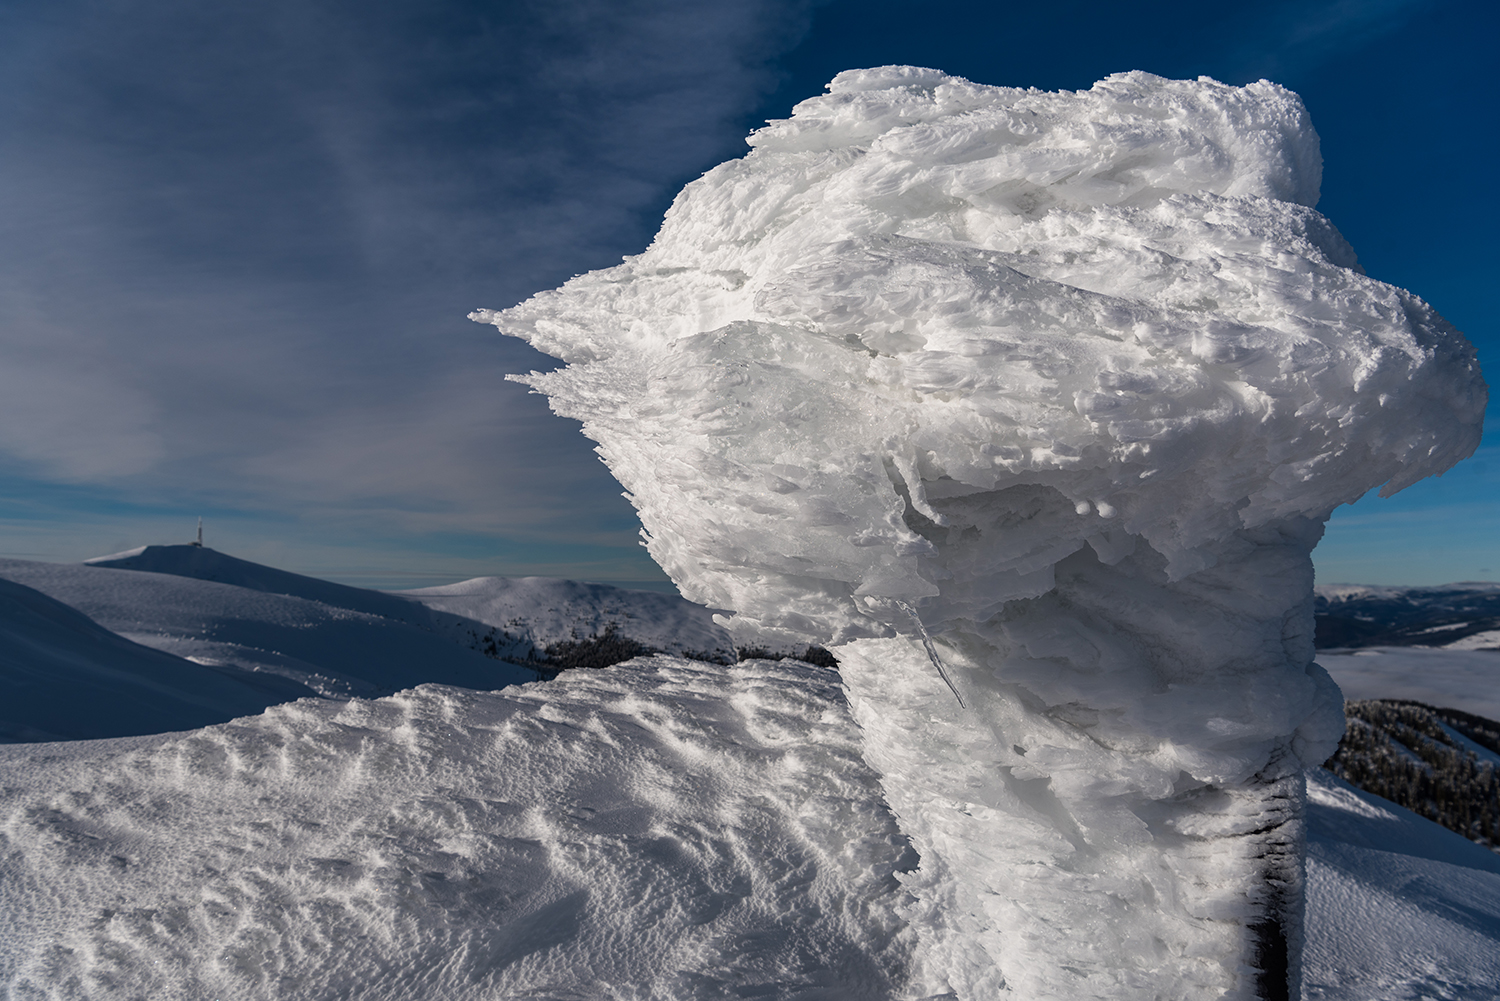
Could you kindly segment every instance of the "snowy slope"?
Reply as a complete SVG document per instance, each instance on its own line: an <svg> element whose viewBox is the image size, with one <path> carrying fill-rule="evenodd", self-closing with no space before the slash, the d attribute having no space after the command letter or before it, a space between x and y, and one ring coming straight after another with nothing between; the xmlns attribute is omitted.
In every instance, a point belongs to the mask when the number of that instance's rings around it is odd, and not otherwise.
<svg viewBox="0 0 1500 1001"><path fill-rule="evenodd" d="M219 665L285 677L326 696L381 695L430 681L488 690L534 678L534 672L488 658L472 647L486 627L375 592L329 584L318 599L168 573L0 559L0 578L30 587L85 614L100 625L135 642L207 665ZM300 577L314 586L328 583Z"/></svg>
<svg viewBox="0 0 1500 1001"><path fill-rule="evenodd" d="M429 686L376 701L303 701L193 734L104 742L0 748L0 995L30 998L410 999L417 998L880 998L901 996L909 939L900 931L898 869L913 862L863 762L834 674L794 662L747 662L732 668L661 658L489 694Z"/></svg>
<svg viewBox="0 0 1500 1001"><path fill-rule="evenodd" d="M129 551L86 560L85 564L91 566L144 571L218 582L267 593L299 597L333 606L426 625L426 617L414 613L409 604L382 592L348 586L239 559L206 547L190 545L142 546Z"/></svg>
<svg viewBox="0 0 1500 1001"><path fill-rule="evenodd" d="M70 740L187 730L261 711L264 706L312 695L311 690L287 678L199 664L131 642L95 623L80 612L33 589L0 578L0 741Z"/></svg>
<svg viewBox="0 0 1500 1001"><path fill-rule="evenodd" d="M430 628L434 619L423 610L432 609L484 624L511 635L510 652L521 659L553 643L601 633L610 625L648 647L666 652L702 652L733 657L734 645L727 633L713 622L713 611L673 595L548 577L482 577L447 585L404 591L380 592L338 584L242 560L207 548L190 545L148 546L85 561L87 565L161 573L224 583L272 594L294 596Z"/></svg>
<svg viewBox="0 0 1500 1001"><path fill-rule="evenodd" d="M1321 769L1309 775L1308 928L1305 991L1307 1001L1397 1001L1420 998L1482 1000L1500 997L1500 856L1380 798L1358 790Z"/></svg>
<svg viewBox="0 0 1500 1001"><path fill-rule="evenodd" d="M713 622L713 611L670 594L617 588L608 585L542 577L507 578L483 577L444 586L393 592L431 608L476 620L524 639L541 649L556 642L602 633L612 623L622 633L654 649L675 654L695 652L734 658L734 642L725 630Z"/></svg>
<svg viewBox="0 0 1500 1001"><path fill-rule="evenodd" d="M886 809L833 672L794 662L751 661L727 668L660 656L489 694L430 686L375 701L302 701L189 734L0 749L0 984L15 998L409 999L414 997L887 999L937 995L943 983L908 979L916 922L941 922L912 913L900 879L915 861ZM1500 987L1500 858L1394 806L1315 773L1310 808L1308 999L1331 1001L1413 998L1493 999Z"/></svg>

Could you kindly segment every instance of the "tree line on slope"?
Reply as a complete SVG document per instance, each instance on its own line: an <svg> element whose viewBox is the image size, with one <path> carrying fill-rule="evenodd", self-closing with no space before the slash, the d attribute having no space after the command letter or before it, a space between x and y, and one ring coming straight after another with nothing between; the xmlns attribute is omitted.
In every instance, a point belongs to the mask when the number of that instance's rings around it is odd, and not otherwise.
<svg viewBox="0 0 1500 1001"><path fill-rule="evenodd" d="M1409 700L1353 700L1346 703L1347 729L1337 751L1324 766L1354 786L1389 800L1493 850L1500 850L1500 779L1494 761L1484 760L1471 748L1465 747L1462 738L1500 755L1500 723L1457 710L1440 708Z"/></svg>
<svg viewBox="0 0 1500 1001"><path fill-rule="evenodd" d="M603 631L550 644L538 655L532 654L524 663L537 671L539 680L549 680L564 670L578 668L604 668L638 657L661 652L619 632L616 623L610 622ZM837 667L837 661L825 648L811 645L799 653L774 651L764 647L741 646L736 648L736 660L760 659L775 660L790 658L829 668ZM703 651L683 651L683 656L691 659L725 665L735 662L723 654Z"/></svg>

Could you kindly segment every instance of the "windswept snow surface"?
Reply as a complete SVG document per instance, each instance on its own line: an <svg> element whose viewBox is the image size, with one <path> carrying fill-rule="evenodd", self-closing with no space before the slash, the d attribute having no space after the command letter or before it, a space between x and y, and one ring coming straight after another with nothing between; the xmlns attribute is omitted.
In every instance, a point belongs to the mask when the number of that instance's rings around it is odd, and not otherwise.
<svg viewBox="0 0 1500 1001"><path fill-rule="evenodd" d="M1308 894L1305 1001L1404 1001L1427 998L1448 1001L1489 1001L1500 996L1500 856L1381 798L1360 791L1321 769L1309 774Z"/></svg>
<svg viewBox="0 0 1500 1001"><path fill-rule="evenodd" d="M303 701L183 736L0 748L0 994L17 999L435 999L439 998L664 999L747 997L863 1001L912 995L898 871L916 862L882 800L831 672L792 661L714 665L661 657L488 694L430 685L376 701Z"/></svg>
<svg viewBox="0 0 1500 1001"><path fill-rule="evenodd" d="M515 578L483 577L443 586L390 592L437 610L457 615L495 627L542 650L556 642L602 634L609 626L655 650L674 654L697 653L734 660L735 646L728 632L714 622L712 611L673 595L556 578L534 577Z"/></svg>
<svg viewBox="0 0 1500 1001"><path fill-rule="evenodd" d="M1327 760L1342 730L1338 690L1313 660L1313 548L1332 509L1379 485L1388 493L1446 469L1477 447L1487 395L1472 345L1417 296L1367 277L1334 225L1315 211L1322 167L1317 136L1297 95L1265 80L1244 87L1127 73L1060 94L981 85L931 69L891 66L840 73L821 94L749 137L753 150L684 187L646 252L503 311L473 314L569 364L522 378L588 434L639 510L651 553L690 599L730 611L736 637L826 644L835 654L890 804L925 861L920 900L947 923L924 925L919 954L964 997L1240 999L1282 997L1299 982L1303 770Z"/></svg>
<svg viewBox="0 0 1500 1001"><path fill-rule="evenodd" d="M917 905L905 889L921 872L887 809L833 672L791 661L713 665L658 656L489 694L431 685L378 700L302 701L190 734L0 748L0 992L17 999L221 1001L409 1001L414 998L659 999L762 997L778 1001L915 999L946 991L942 978L923 974L912 947L919 931L948 917ZM1410 813L1314 772L1311 781L1307 990L1308 1001L1489 1000L1500 994L1500 858Z"/></svg>
<svg viewBox="0 0 1500 1001"><path fill-rule="evenodd" d="M316 598L161 572L0 559L0 578L31 588L82 613L101 626L139 644L199 663L208 675L217 667L282 677L327 697L381 695L427 682L451 684L482 690L535 679L534 671L486 657L473 646L484 626L388 595L341 586L238 561L232 563L293 579L299 588L322 595ZM54 684L59 699L72 697L60 676ZM262 700L258 708L296 696L283 695ZM229 561L209 550L196 550Z"/></svg>

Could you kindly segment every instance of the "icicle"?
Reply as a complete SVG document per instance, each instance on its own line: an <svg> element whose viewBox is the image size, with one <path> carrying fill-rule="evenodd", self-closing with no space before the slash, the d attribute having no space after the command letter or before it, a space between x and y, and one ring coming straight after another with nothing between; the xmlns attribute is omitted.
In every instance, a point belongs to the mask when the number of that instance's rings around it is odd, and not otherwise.
<svg viewBox="0 0 1500 1001"><path fill-rule="evenodd" d="M934 644L914 608L904 601L897 599L891 599L894 604L908 615L916 626L927 654L938 674L955 696L961 708L968 707L947 673L936 651Z"/></svg>

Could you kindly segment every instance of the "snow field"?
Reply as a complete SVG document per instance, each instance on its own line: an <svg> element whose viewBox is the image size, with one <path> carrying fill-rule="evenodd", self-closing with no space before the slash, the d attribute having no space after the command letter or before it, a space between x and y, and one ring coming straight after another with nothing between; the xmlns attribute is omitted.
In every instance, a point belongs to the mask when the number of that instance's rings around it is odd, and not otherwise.
<svg viewBox="0 0 1500 1001"><path fill-rule="evenodd" d="M221 580L87 564L68 565L0 559L0 578L40 592L132 642L210 669L251 684L285 689L280 696L260 699L257 707L243 702L217 717L224 720L310 691L326 697L378 696L430 681L486 690L535 678L528 669L488 658L471 646L478 624L391 595L338 585L249 563L190 546L148 547L173 559L176 571L185 558L212 561L195 568L220 571ZM98 713L101 723L117 716L102 693L96 706L56 675L39 683L75 715ZM68 629L34 639L38 647L64 648L74 642ZM189 729L209 720L182 716L169 729ZM109 730L65 733L69 738L121 734ZM255 585L271 583L294 593L269 592Z"/></svg>
<svg viewBox="0 0 1500 1001"><path fill-rule="evenodd" d="M729 668L656 657L490 694L429 685L376 701L302 701L184 735L0 748L1 915L0 980L11 998L296 999L496 998L878 998L903 996L911 941L895 871L916 863L864 763L832 672L793 662L748 662Z"/></svg>
<svg viewBox="0 0 1500 1001"><path fill-rule="evenodd" d="M1500 856L1388 802L1355 789L1324 770L1309 774L1309 839L1305 1001L1437 1001L1485 1001L1500 996Z"/></svg>
<svg viewBox="0 0 1500 1001"><path fill-rule="evenodd" d="M967 909L976 899L939 857L917 858L894 825L832 672L792 662L748 662L729 668L660 657L491 694L428 686L375 701L301 702L186 734L0 748L0 986L14 999L342 999L401 1001L416 998L676 999L680 998L913 999L938 994L954 969L984 965L974 926L1014 916ZM1305 1001L1486 1001L1500 994L1500 856L1318 770L1309 775ZM951 825L1012 823L981 808L972 790L948 801ZM1164 957L1149 923L1139 928L1139 972ZM1034 900L1024 917L1038 935L1049 935L1049 900ZM910 710L941 712L944 687ZM1108 907L1096 908L1089 934L1108 929ZM1169 885L1175 874L1160 870L1151 885Z"/></svg>
<svg viewBox="0 0 1500 1001"><path fill-rule="evenodd" d="M5 695L0 710L0 741L66 740L187 729L260 711L264 706L313 694L307 686L273 675L205 666L135 643L100 626L79 611L32 588L0 578L0 687Z"/></svg>

